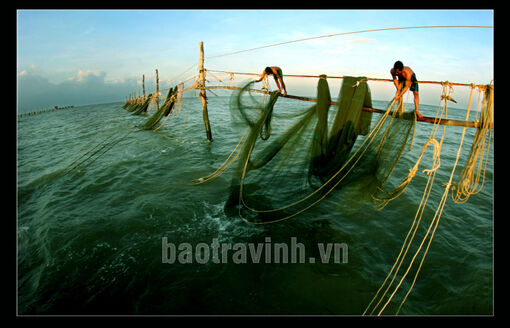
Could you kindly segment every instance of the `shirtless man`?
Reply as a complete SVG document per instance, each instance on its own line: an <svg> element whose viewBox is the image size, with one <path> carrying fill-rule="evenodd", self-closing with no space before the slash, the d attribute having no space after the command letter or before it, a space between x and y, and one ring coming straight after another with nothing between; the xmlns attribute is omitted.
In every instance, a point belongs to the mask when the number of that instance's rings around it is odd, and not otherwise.
<svg viewBox="0 0 510 328"><path fill-rule="evenodd" d="M402 61L396 61L393 68L390 71L395 85L397 90L394 100L398 100L403 96L408 89L413 92L414 97L415 111L418 120L423 119L423 115L419 114L419 90L417 80L415 74L411 68L403 65ZM404 84L401 90L399 84L404 80Z"/></svg>
<svg viewBox="0 0 510 328"><path fill-rule="evenodd" d="M255 81L256 82L260 82L267 75L273 75L278 88L281 94L282 90L282 86L284 90L283 96L287 96L287 93L285 85L283 81L283 76L281 68L280 68L276 66L272 66L270 67L266 67L264 71L262 73L260 79Z"/></svg>

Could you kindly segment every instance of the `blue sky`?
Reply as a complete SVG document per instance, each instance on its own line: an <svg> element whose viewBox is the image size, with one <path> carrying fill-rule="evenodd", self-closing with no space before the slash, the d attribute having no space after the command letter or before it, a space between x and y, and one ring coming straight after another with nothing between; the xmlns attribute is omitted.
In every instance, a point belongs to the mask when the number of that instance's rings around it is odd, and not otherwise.
<svg viewBox="0 0 510 328"><path fill-rule="evenodd" d="M396 59L413 68L419 80L447 81L466 83L489 83L493 78L494 29L453 28L401 30L356 34L319 39L251 51L234 55L208 59L207 57L275 43L322 35L371 29L428 25L494 25L494 12L489 10L268 10L19 10L17 16L18 110L47 107L55 105L80 104L120 101L130 92L135 91L143 73L151 82L158 67L161 81L171 84L179 81L169 81L198 61L198 42L203 41L206 59L205 66L209 69L260 73L266 65L280 66L285 74L346 75L390 78L389 71ZM316 81L290 79L285 81L290 94L313 95ZM371 83L373 98L383 100L395 93L392 84ZM432 102L435 93L420 90L422 99ZM198 72L194 69L179 78L183 79Z"/></svg>

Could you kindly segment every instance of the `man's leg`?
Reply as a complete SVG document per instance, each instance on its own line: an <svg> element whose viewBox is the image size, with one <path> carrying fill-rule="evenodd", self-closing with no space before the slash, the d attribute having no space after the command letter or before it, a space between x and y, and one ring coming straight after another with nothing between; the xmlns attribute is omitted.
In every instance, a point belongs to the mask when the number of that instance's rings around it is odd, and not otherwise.
<svg viewBox="0 0 510 328"><path fill-rule="evenodd" d="M418 119L422 119L423 118L423 114L422 116L420 112L419 114L419 91L415 91L417 90L413 91L414 98L415 112L417 116Z"/></svg>

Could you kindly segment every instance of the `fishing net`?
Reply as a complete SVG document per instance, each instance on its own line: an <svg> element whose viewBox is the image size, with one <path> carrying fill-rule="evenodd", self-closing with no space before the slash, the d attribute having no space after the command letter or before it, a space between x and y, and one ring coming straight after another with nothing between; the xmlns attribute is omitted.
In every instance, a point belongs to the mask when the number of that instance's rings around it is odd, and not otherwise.
<svg viewBox="0 0 510 328"><path fill-rule="evenodd" d="M170 88L168 92L167 96L162 106L143 124L140 128L144 130L149 130L154 128L160 121L164 116L168 116L172 110L174 106L176 101L177 87L173 88Z"/></svg>
<svg viewBox="0 0 510 328"><path fill-rule="evenodd" d="M151 94L146 98L140 98L132 99L126 102L126 104L122 107L125 109L129 112L133 112L133 115L137 115L144 111L146 111L150 103L151 97L152 99L152 94Z"/></svg>
<svg viewBox="0 0 510 328"><path fill-rule="evenodd" d="M134 108L132 115L139 115L143 112L147 112L147 110L152 99L152 94L148 94L150 95L142 102L141 106Z"/></svg>
<svg viewBox="0 0 510 328"><path fill-rule="evenodd" d="M237 212L248 221L256 223L274 222L295 216L316 204L330 194L333 190L351 186L348 194L344 194L338 201L373 200L379 207L400 194L407 185L405 177L401 178L403 182L395 188L388 182L399 160L412 138L415 121L414 112L408 113L392 109L393 103L387 108L386 112L371 130L372 112L362 111L363 107L372 107L370 90L364 77L344 77L336 105L331 108L331 97L326 76L321 76L318 83L316 103L308 108L291 110L275 110L279 94L274 91L267 100L251 92L253 81L247 83L231 96L231 110L234 121L246 128L239 153L237 166L233 173L230 195L226 205L227 210Z"/></svg>

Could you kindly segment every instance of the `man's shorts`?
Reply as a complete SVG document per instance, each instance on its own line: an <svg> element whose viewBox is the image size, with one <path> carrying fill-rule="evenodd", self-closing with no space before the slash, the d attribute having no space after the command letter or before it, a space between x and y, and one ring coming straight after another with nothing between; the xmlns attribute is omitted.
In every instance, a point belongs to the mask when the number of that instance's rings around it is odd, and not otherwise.
<svg viewBox="0 0 510 328"><path fill-rule="evenodd" d="M280 76L283 80L283 76L281 68L279 68L278 67L277 72ZM275 76L274 74L274 79L277 80L276 74Z"/></svg>
<svg viewBox="0 0 510 328"><path fill-rule="evenodd" d="M415 73L414 72L411 78L411 81L412 83L409 90L412 91L419 91L419 89Z"/></svg>
<svg viewBox="0 0 510 328"><path fill-rule="evenodd" d="M412 83L409 89L411 91L419 91L418 83L416 77L415 73L413 73L413 75L411 77L411 81ZM399 79L399 81L401 84L401 89L405 86L404 81Z"/></svg>

